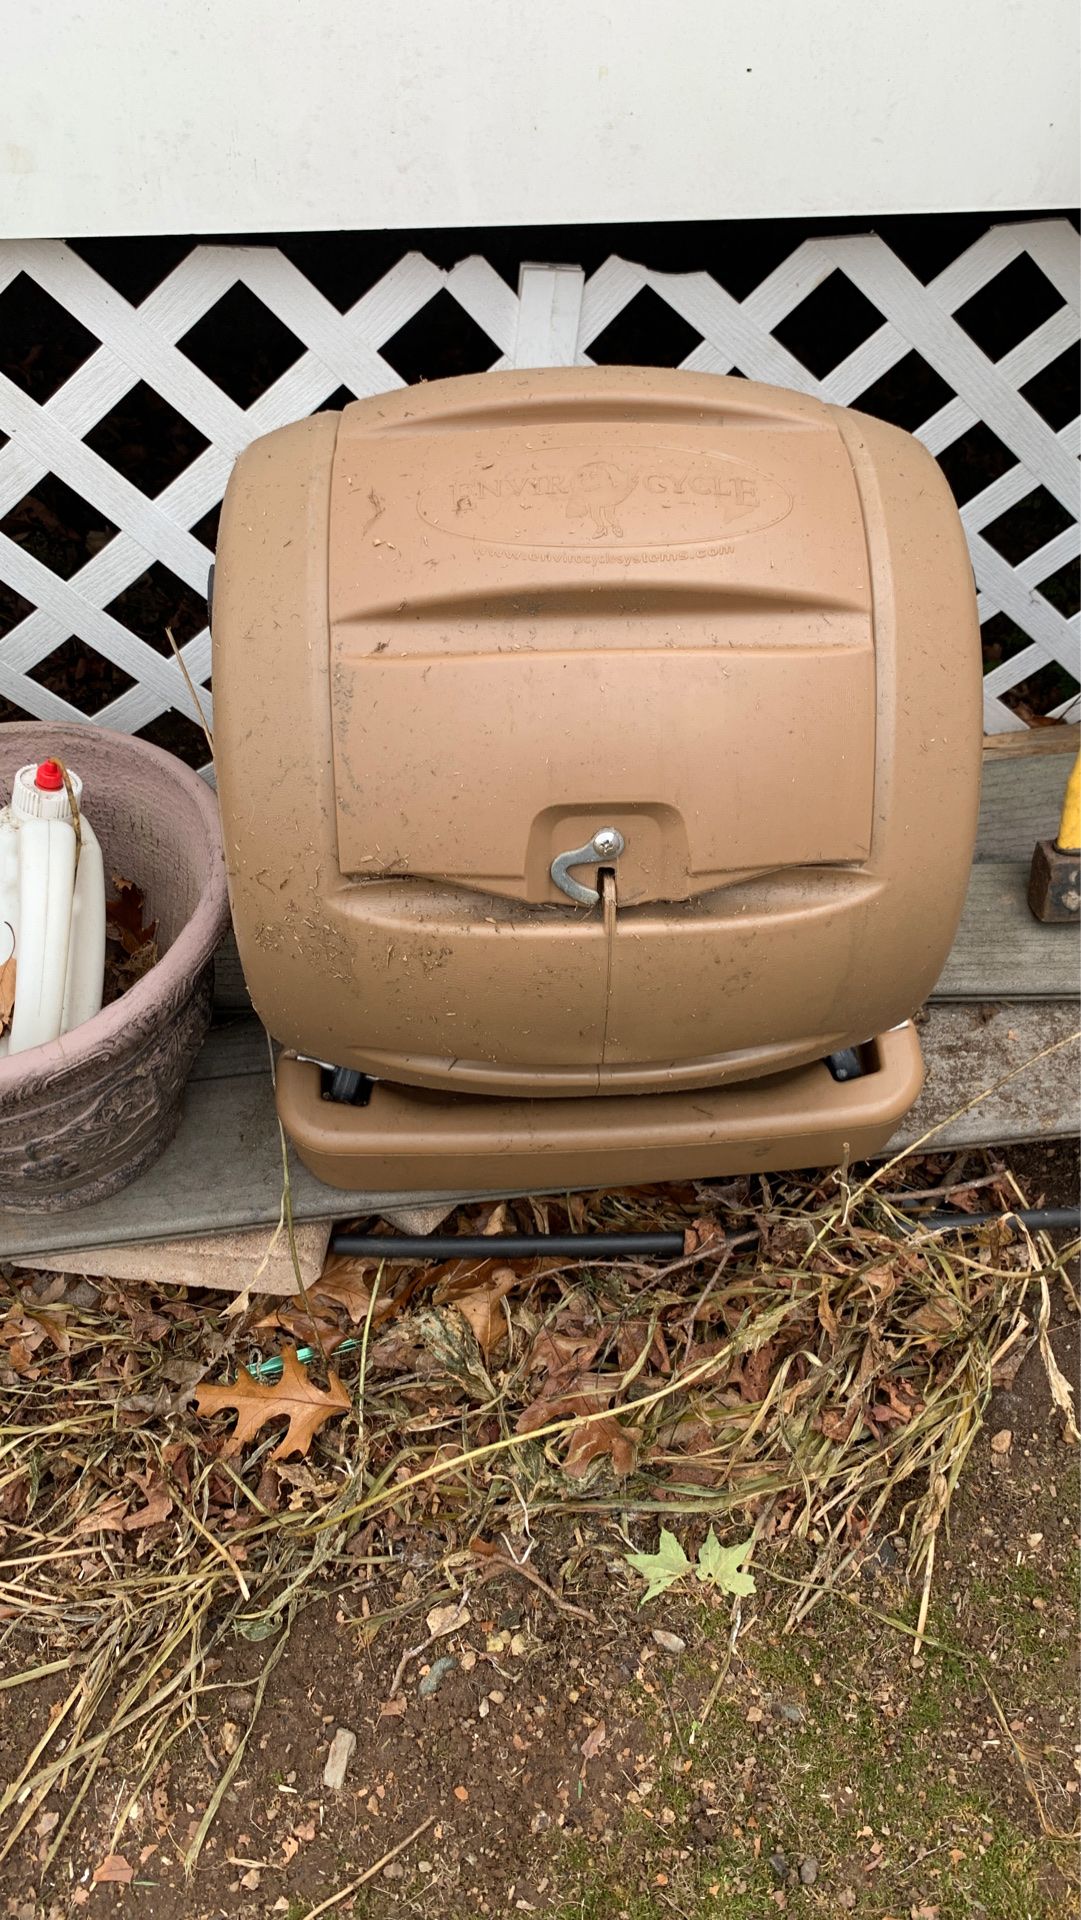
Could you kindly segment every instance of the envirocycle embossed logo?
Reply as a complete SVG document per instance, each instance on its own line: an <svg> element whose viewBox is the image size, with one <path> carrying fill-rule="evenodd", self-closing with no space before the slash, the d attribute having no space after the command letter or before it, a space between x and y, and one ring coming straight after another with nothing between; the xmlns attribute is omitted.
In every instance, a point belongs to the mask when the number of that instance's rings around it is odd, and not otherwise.
<svg viewBox="0 0 1081 1920"><path fill-rule="evenodd" d="M532 450L522 458L478 454L475 465L421 491L416 505L422 518L442 532L474 541L509 547L625 550L671 548L692 549L764 530L787 516L793 499L779 482L734 457L695 450L627 446L599 455L595 448L565 447Z"/></svg>

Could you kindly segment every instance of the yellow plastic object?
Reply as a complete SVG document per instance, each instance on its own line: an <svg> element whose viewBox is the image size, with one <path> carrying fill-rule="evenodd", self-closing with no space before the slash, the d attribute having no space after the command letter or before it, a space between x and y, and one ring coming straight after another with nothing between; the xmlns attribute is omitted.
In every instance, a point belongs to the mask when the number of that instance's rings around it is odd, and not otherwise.
<svg viewBox="0 0 1081 1920"><path fill-rule="evenodd" d="M1075 760L1066 788L1056 845L1061 851L1074 852L1081 851L1081 754Z"/></svg>

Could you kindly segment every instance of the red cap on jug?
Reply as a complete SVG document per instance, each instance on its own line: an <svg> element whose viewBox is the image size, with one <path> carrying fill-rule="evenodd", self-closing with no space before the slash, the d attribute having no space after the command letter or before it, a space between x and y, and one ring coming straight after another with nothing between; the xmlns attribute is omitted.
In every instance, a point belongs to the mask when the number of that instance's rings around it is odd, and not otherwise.
<svg viewBox="0 0 1081 1920"><path fill-rule="evenodd" d="M63 775L59 764L54 759L45 759L37 768L34 785L40 790L53 792L60 790L63 785Z"/></svg>

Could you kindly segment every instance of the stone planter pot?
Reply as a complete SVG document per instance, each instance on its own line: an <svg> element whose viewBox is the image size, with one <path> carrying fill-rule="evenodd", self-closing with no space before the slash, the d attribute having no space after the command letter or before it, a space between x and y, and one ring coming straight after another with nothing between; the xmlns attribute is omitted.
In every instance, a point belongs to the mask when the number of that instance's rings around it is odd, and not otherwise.
<svg viewBox="0 0 1081 1920"><path fill-rule="evenodd" d="M83 777L85 809L102 845L107 885L114 872L132 880L143 889L148 918L158 920L159 962L121 997L57 1041L0 1059L0 1208L43 1213L75 1208L103 1199L135 1179L164 1150L178 1126L183 1088L210 1022L214 952L230 921L216 798L204 780L174 757L139 739L88 726L26 722L0 725L0 795L6 802L17 767L55 753Z"/></svg>

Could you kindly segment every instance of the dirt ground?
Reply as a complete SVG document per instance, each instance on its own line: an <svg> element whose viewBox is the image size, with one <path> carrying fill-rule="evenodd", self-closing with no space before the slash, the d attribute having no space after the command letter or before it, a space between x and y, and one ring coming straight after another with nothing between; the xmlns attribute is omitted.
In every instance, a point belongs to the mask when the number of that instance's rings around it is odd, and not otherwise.
<svg viewBox="0 0 1081 1920"><path fill-rule="evenodd" d="M0 1916L13 1920L122 1913L174 1920L323 1913L373 1920L401 1912L433 1920L539 1913L557 1920L646 1920L855 1915L858 1920L1064 1920L1077 1912L1078 1724L1078 1465L1034 1348L1007 1389L996 1393L954 1501L948 1540L939 1539L926 1641L912 1658L921 1583L909 1580L901 1535L890 1527L869 1541L858 1578L785 1632L798 1554L755 1556L756 1592L737 1601L687 1580L648 1603L625 1555L655 1547L658 1515L523 1513L494 1561L483 1550L433 1558L431 1536L416 1529L354 1535L355 1574L305 1603L275 1665L276 1638L234 1639L218 1648L209 1705L137 1792L105 1877L114 1823L140 1777L138 1741L115 1743L48 1874L39 1865L68 1803L57 1788L0 1870ZM0 1694L0 1784L46 1728L71 1680L61 1672ZM1020 1175L1052 1201L1076 1197L1076 1154L1062 1148L1013 1158ZM190 1881L181 1859L250 1719L263 1680L264 1700ZM1077 1380L1077 1321L1064 1291L1053 1298L1052 1341L1061 1368ZM337 1728L357 1739L340 1789L323 1784L329 1748ZM3 1645L0 1676L51 1652L18 1636ZM670 1522L692 1558L706 1528L675 1516ZM458 1608L457 1624L430 1637L432 1607Z"/></svg>

